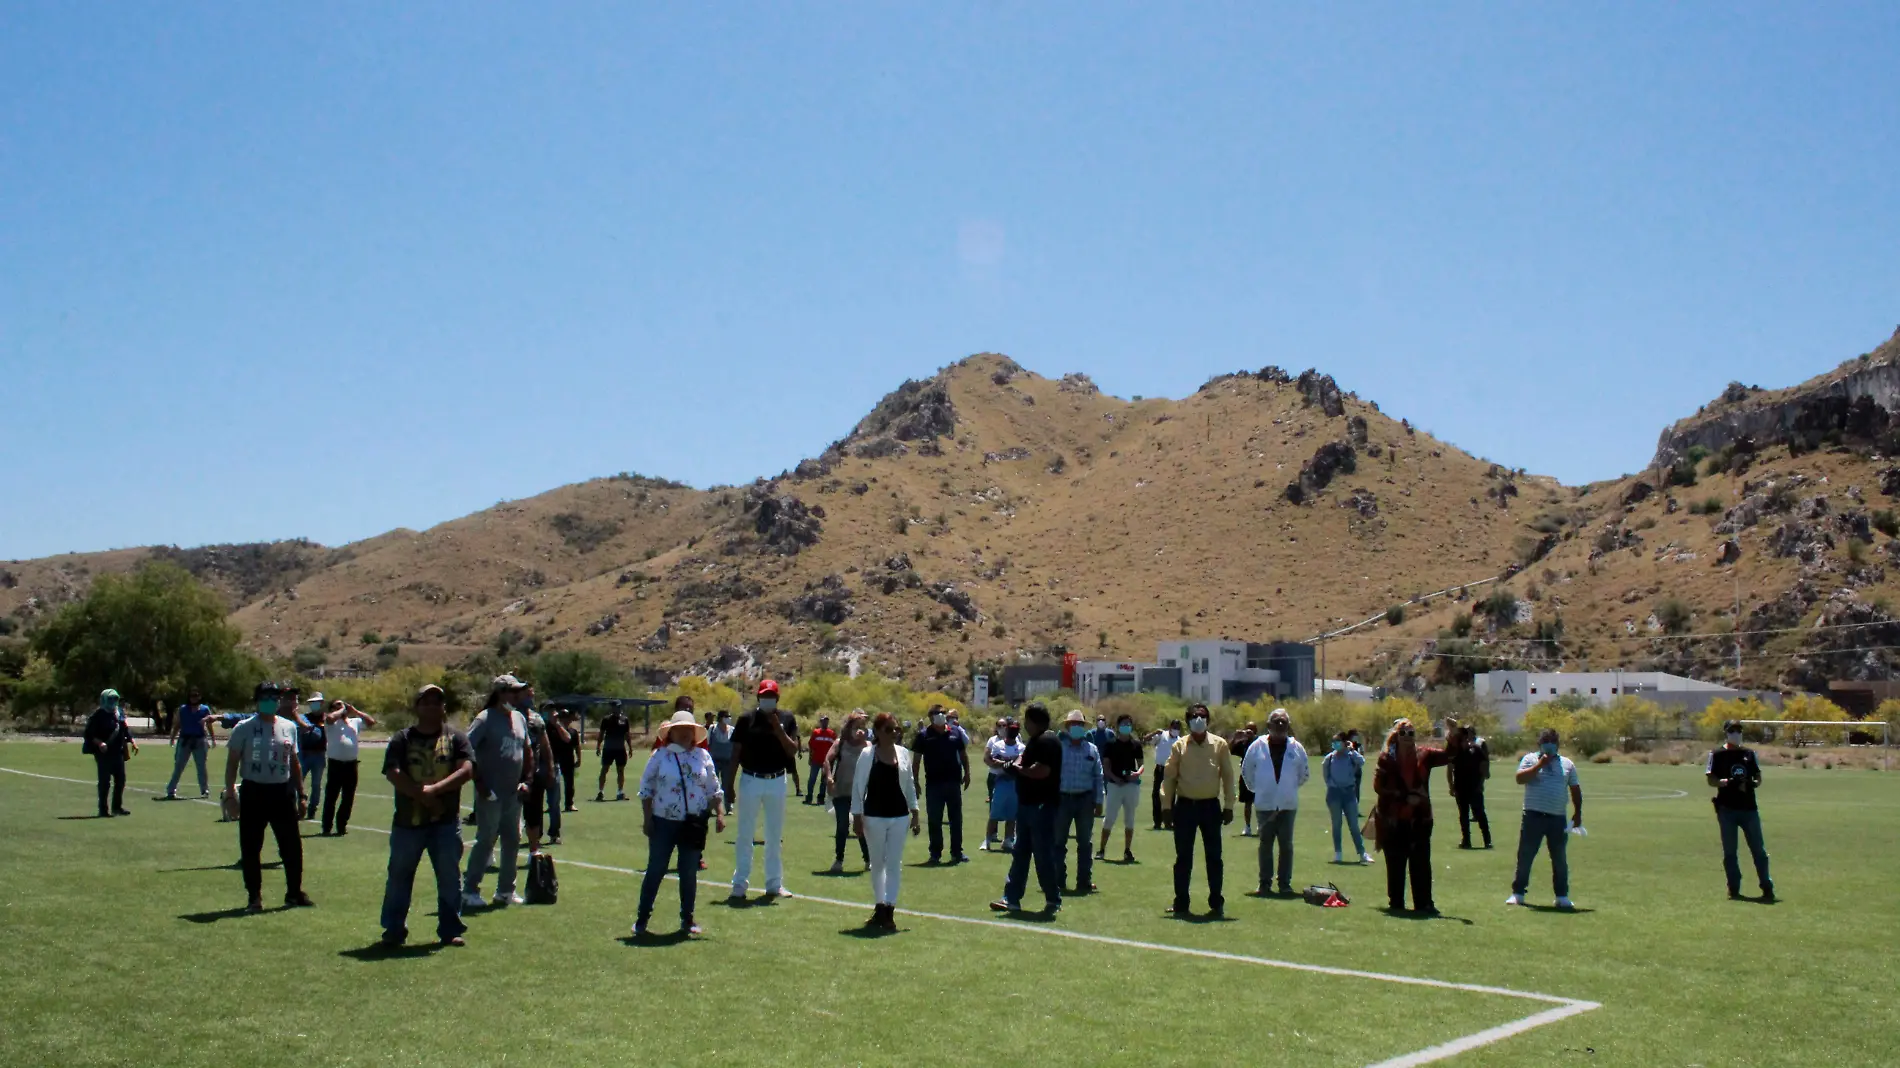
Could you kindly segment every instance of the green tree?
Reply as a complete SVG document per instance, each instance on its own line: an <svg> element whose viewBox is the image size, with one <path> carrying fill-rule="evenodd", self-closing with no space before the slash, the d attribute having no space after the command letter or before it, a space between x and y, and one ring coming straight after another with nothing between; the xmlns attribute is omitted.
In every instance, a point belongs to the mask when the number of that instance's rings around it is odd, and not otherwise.
<svg viewBox="0 0 1900 1068"><path fill-rule="evenodd" d="M32 652L45 659L52 672L51 706L81 707L108 686L119 691L131 707L148 708L197 687L212 702L230 707L244 703L266 669L258 658L238 648L240 632L226 621L227 609L220 596L173 563L147 563L129 575L100 575L84 599L65 605L31 640Z"/></svg>
<svg viewBox="0 0 1900 1068"><path fill-rule="evenodd" d="M626 672L596 652L577 650L556 650L542 653L534 658L528 671L540 697L577 694L583 695L620 693L626 685Z"/></svg>

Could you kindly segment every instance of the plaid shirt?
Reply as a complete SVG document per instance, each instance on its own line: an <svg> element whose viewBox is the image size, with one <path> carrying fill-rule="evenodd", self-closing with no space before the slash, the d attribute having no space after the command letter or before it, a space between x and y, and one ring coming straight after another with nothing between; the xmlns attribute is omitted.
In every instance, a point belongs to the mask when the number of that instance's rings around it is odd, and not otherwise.
<svg viewBox="0 0 1900 1068"><path fill-rule="evenodd" d="M1103 804L1105 797L1104 777L1099 752L1093 744L1087 741L1075 742L1065 739L1061 741L1062 759L1059 787L1061 794L1092 794L1096 804Z"/></svg>

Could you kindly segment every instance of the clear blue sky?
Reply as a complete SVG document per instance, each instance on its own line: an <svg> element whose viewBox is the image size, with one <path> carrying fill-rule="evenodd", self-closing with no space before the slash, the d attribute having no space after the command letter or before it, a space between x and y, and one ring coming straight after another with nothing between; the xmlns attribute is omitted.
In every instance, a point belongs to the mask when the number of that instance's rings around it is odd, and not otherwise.
<svg viewBox="0 0 1900 1068"><path fill-rule="evenodd" d="M1577 482L1641 468L1661 428L1736 380L1786 385L1876 346L1900 317L1900 4L1804 4L1228 5L899 5L59 4L0 5L0 559L125 545L311 537L333 545L401 525L418 528L581 478L632 469L705 485L776 473L838 438L889 388L975 351L1005 351L1044 375L1084 370L1111 393L1182 396L1223 370L1312 366L1477 454Z"/></svg>

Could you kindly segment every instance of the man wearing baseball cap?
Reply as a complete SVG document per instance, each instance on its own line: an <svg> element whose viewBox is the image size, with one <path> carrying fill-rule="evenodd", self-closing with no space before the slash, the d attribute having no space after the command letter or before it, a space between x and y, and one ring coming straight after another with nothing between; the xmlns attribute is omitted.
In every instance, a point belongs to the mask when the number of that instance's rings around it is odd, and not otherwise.
<svg viewBox="0 0 1900 1068"><path fill-rule="evenodd" d="M1743 724L1731 719L1724 724L1725 744L1709 753L1704 769L1707 783L1718 791L1713 800L1722 842L1724 867L1729 899L1741 899L1742 875L1738 855L1738 835L1745 840L1751 854L1762 902L1775 901L1774 885L1769 872L1769 857L1763 842L1756 792L1762 781L1762 772L1754 751L1743 745Z"/></svg>
<svg viewBox="0 0 1900 1068"><path fill-rule="evenodd" d="M739 718L733 734L734 760L740 770L737 786L736 862L729 901L743 901L748 890L753 860L753 844L762 811L766 897L790 897L783 884L782 843L787 777L795 769L796 725L792 715L778 711L779 685L768 678L759 684L756 708Z"/></svg>
<svg viewBox="0 0 1900 1068"><path fill-rule="evenodd" d="M472 721L467 737L474 756L475 807L478 833L465 870L463 908L482 908L481 884L499 837L501 850L499 878L493 904L498 907L524 903L516 891L518 855L522 810L535 771L526 718L516 707L526 687L514 676L504 674L493 679L486 706Z"/></svg>
<svg viewBox="0 0 1900 1068"><path fill-rule="evenodd" d="M473 777L473 756L467 737L446 722L444 690L432 683L419 689L414 699L415 724L392 735L383 761L384 775L396 792L394 818L390 836L390 859L381 914L384 946L401 946L408 937L407 921L415 874L424 853L429 857L437 889L437 935L442 945L463 946L466 927L461 918L458 866L463 848L458 817L461 786Z"/></svg>

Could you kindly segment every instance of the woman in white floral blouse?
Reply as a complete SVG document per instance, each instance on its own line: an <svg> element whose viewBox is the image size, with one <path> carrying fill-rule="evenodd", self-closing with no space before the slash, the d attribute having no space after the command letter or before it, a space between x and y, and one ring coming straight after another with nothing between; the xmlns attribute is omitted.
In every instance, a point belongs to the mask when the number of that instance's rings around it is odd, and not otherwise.
<svg viewBox="0 0 1900 1068"><path fill-rule="evenodd" d="M643 831L650 845L633 936L645 937L658 891L676 851L681 903L681 931L689 936L702 933L694 918L697 878L710 820L722 834L724 798L718 773L709 751L698 747L707 735L690 710L676 713L661 729L668 745L651 755L642 775L639 792L644 814Z"/></svg>

